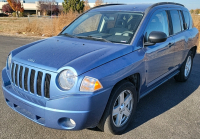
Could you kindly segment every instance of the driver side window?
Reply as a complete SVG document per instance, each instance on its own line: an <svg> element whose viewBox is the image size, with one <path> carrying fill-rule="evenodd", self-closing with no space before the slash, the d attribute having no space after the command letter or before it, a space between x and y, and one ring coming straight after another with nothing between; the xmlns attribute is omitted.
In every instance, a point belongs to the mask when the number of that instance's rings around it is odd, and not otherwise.
<svg viewBox="0 0 200 139"><path fill-rule="evenodd" d="M145 33L145 42L148 42L149 34L153 31L157 31L164 32L168 37L169 35L169 33L168 20L166 11L161 11L154 13L150 20L149 21L149 22L146 28Z"/></svg>

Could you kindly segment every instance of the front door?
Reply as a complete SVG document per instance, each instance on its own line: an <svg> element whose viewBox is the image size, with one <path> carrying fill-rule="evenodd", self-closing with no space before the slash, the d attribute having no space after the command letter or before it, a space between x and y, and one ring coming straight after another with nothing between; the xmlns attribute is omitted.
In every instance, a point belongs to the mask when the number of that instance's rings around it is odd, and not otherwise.
<svg viewBox="0 0 200 139"><path fill-rule="evenodd" d="M168 37L168 39L164 42L155 44L155 45L150 46L146 46L144 47L145 55L145 59L146 79L146 83L147 87L151 86L152 85L160 79L158 78L162 78L168 74L174 67L173 68L174 54L174 41L173 37L170 37L169 34L169 29L167 12L164 10L159 10L154 13L149 21L149 22L144 33L145 38L144 41L148 42L148 38L149 34L153 31L160 31L166 33L166 34Z"/></svg>

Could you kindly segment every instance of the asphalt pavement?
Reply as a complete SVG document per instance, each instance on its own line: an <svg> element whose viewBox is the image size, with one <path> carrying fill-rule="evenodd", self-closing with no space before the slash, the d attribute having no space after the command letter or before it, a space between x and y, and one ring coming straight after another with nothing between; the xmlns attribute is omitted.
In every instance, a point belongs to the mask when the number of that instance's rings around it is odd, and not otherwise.
<svg viewBox="0 0 200 139"><path fill-rule="evenodd" d="M92 129L86 129L79 131L73 131L57 130L44 127L33 122L22 116L8 107L5 101L3 96L2 89L0 89L0 139L9 138L16 139L29 139L33 138L38 139L69 139L73 138L88 139L113 138L142 139L200 139L200 54L197 54L194 60L194 63L191 75L187 82L182 83L176 82L173 78L168 81L153 91L148 95L141 99L138 105L136 113L134 117L134 121L130 125L124 134L119 136L109 135L105 133L100 131L96 128L91 130ZM7 57L10 51L18 47L31 42L38 40L37 38L33 38L27 37L28 38L5 36L0 36L0 69L4 69L2 68L5 67ZM1 74L0 75L0 82L2 81Z"/></svg>

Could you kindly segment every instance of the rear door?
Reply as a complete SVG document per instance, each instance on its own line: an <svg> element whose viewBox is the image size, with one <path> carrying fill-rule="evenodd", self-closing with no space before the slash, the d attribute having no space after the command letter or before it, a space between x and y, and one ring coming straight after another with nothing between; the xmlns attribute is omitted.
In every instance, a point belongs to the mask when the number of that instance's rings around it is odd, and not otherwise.
<svg viewBox="0 0 200 139"><path fill-rule="evenodd" d="M185 59L186 55L187 55L185 50L186 50L188 46L187 41L188 43L188 38L190 34L187 32L187 28L186 27L185 29L183 24L185 23L184 16L181 10L171 10L169 11L171 19L172 29L173 34L172 35L175 41L174 48L175 48L174 57L174 67L178 67L177 68L182 64Z"/></svg>
<svg viewBox="0 0 200 139"><path fill-rule="evenodd" d="M160 31L166 33L166 34L168 37L166 41L161 43L158 43L154 45L150 46L145 46L145 59L146 77L146 81L147 87L151 86L152 85L164 77L173 69L174 53L174 48L173 43L174 45L174 38L169 35L170 33L169 21L167 12L164 10L159 10L154 13L149 21L149 22L144 33L145 38L144 41L147 42L148 42L148 38L150 33L153 31Z"/></svg>

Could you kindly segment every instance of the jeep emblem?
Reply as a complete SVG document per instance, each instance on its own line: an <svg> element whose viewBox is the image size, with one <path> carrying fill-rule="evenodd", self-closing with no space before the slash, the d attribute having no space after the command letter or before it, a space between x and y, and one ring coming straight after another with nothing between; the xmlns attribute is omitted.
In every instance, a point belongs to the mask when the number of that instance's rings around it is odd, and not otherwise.
<svg viewBox="0 0 200 139"><path fill-rule="evenodd" d="M36 62L35 61L34 59L28 59L28 61L32 62Z"/></svg>

